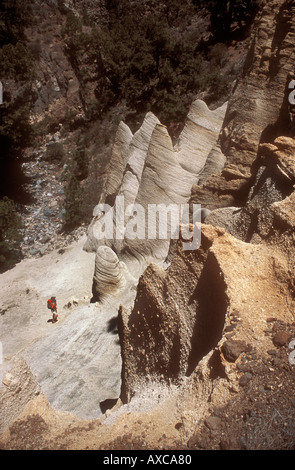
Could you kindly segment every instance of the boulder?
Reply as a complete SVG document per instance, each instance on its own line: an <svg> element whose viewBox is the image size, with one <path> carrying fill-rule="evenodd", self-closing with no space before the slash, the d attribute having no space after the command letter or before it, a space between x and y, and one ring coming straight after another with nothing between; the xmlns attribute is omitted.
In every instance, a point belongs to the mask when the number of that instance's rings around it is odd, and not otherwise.
<svg viewBox="0 0 295 470"><path fill-rule="evenodd" d="M121 263L113 250L106 246L102 246L97 249L95 260L95 270L93 282L93 301L101 300L115 293L120 290L122 290L125 285L124 270L123 263Z"/></svg>
<svg viewBox="0 0 295 470"><path fill-rule="evenodd" d="M293 186L295 182L295 169L294 164L295 158L295 148L294 139L282 136L274 140L273 144L262 144L259 149L261 164L257 170L257 174L249 191L248 199L243 207L232 207L220 208L212 211L210 215L206 220L206 223L225 228L231 234L245 241L257 243L259 241L266 240L271 235L274 225L283 228L288 226L295 227L294 210L294 197Z"/></svg>

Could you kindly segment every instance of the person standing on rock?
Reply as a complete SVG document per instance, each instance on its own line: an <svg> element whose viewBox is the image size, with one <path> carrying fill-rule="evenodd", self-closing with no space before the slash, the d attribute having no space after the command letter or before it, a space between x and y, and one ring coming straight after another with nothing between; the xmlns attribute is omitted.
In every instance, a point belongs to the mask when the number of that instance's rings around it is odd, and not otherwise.
<svg viewBox="0 0 295 470"><path fill-rule="evenodd" d="M54 297L52 296L49 300L48 298L47 305L48 307L51 311L53 316L51 322L52 320L52 323L58 322L57 321L58 316L57 311L57 306L56 297Z"/></svg>

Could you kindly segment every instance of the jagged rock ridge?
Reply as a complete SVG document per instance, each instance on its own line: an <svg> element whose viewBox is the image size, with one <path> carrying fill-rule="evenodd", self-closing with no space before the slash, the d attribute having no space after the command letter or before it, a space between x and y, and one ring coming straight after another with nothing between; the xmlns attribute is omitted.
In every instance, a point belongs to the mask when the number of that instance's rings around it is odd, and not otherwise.
<svg viewBox="0 0 295 470"><path fill-rule="evenodd" d="M169 240L148 240L147 226L145 240L110 240L106 239L98 240L95 234L101 224L101 204L106 204L113 208L117 197L124 197L124 210L131 204L139 204L148 214L148 205L153 204L186 204L190 198L192 185L198 182L200 176L206 164L208 155L212 155L212 151L216 146L220 130L226 110L227 104L214 111L210 110L204 102L197 100L191 107L187 121L178 141L174 146L167 130L151 112L147 114L140 129L133 135L124 123L120 124L118 130L106 180L100 203L94 210L94 217L89 229L88 239L85 247L85 251L96 251L99 245L105 243L111 247L124 262L132 264L134 260L139 260L137 270L139 275L151 260L164 261L169 251ZM125 224L130 216L126 215Z"/></svg>
<svg viewBox="0 0 295 470"><path fill-rule="evenodd" d="M294 111L288 100L288 86L294 75L295 64L293 51L294 45L294 2L287 0L274 0L264 5L256 19L253 29L249 48L242 77L238 79L230 98L219 142L221 150L225 157L225 165L221 170L221 174L216 173L205 179L199 184L194 186L192 193L192 200L211 209L228 206L244 205L257 167L256 162L260 143L269 142L281 135L294 135Z"/></svg>
<svg viewBox="0 0 295 470"><path fill-rule="evenodd" d="M293 1L266 2L255 27L244 75L234 90L223 126L223 133L219 142L209 149L202 173L197 175L192 201L204 203L213 210L202 227L202 246L196 252L184 252L179 241L167 270L156 264L150 264L140 278L134 306L120 306L119 323L123 363L121 397L125 404L114 409L104 421L71 431L66 427L60 437L68 448L117 448L132 449L137 448L237 449L294 447L294 405L290 404L294 393L294 371L288 361L288 341L295 336L294 321L294 179L294 130L291 116L286 121L287 102L285 86L294 63L290 53L294 28L294 16L289 15ZM110 193L112 198L118 194L125 170L133 174L127 166L130 143L134 137L122 123L119 130L127 135L117 147L119 166L113 165L113 170L117 171L116 182ZM157 154L150 155L154 137L165 154L161 162L171 152L176 157L164 127L157 123L151 137L145 162ZM35 410L32 403L23 419L3 439L6 446L14 445L26 422L26 416L32 417ZM93 219L86 248L95 252L98 248L92 229L99 220ZM152 180L152 168L145 164L141 178L139 194L145 178ZM277 98L271 104L266 93L271 89ZM54 447L48 436L44 435L41 443ZM118 260L124 255L124 247L118 246ZM288 123L284 131L292 137L286 140L281 124ZM171 159L178 169L184 170L177 159ZM240 106L247 90L247 105ZM101 216L96 208L95 217Z"/></svg>

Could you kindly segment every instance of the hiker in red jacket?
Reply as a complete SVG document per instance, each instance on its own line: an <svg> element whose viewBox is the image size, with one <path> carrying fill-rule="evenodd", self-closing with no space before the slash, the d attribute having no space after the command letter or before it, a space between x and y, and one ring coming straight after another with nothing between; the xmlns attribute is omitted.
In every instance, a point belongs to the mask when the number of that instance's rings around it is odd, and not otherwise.
<svg viewBox="0 0 295 470"><path fill-rule="evenodd" d="M57 305L56 298L54 297L50 297L52 298L48 299L47 304L48 307L51 311L53 316L52 321L52 323L54 323L56 322L58 317L57 312Z"/></svg>

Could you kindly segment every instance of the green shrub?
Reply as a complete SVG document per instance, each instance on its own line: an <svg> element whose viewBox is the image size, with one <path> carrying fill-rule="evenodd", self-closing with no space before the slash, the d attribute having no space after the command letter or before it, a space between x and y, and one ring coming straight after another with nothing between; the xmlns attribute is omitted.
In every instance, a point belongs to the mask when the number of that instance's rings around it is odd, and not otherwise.
<svg viewBox="0 0 295 470"><path fill-rule="evenodd" d="M30 93L31 89L29 85L21 88L18 95L10 101L6 100L4 92L4 102L0 109L0 198L4 196L8 196L20 202L24 194L21 185L24 181L24 177L21 176L21 169L20 165L22 160L23 149L32 144L32 127L30 121L30 106L31 98Z"/></svg>
<svg viewBox="0 0 295 470"><path fill-rule="evenodd" d="M207 75L207 81L208 99L211 103L217 101L227 96L230 90L231 85L231 81L230 81L228 76L221 74L220 69L216 69Z"/></svg>
<svg viewBox="0 0 295 470"><path fill-rule="evenodd" d="M52 142L47 145L46 153L45 157L46 159L47 160L51 162L56 161L61 161L63 158L65 154L64 149L62 144L58 142Z"/></svg>
<svg viewBox="0 0 295 470"><path fill-rule="evenodd" d="M37 39L29 45L29 49L34 59L38 60L40 57L42 51L42 47L41 44L40 39Z"/></svg>
<svg viewBox="0 0 295 470"><path fill-rule="evenodd" d="M65 111L64 116L59 120L62 122L63 126L66 131L70 131L73 127L75 122L75 119L77 114L76 110L70 107L67 107Z"/></svg>
<svg viewBox="0 0 295 470"><path fill-rule="evenodd" d="M210 48L208 55L209 59L211 63L211 66L219 67L223 67L226 63L228 59L228 49L225 44L219 43L217 43Z"/></svg>
<svg viewBox="0 0 295 470"><path fill-rule="evenodd" d="M9 87L4 87L4 99L0 108L0 197L7 195L20 201L24 194L20 182L24 180L20 175L20 166L24 148L32 144L32 129L30 121L30 113L34 99L32 83L35 78L34 59L28 47L25 32L26 28L32 24L33 20L32 8L33 0L24 1L18 0L1 0L0 5L0 49L1 79L8 78L15 81L14 91L9 92Z"/></svg>
<svg viewBox="0 0 295 470"><path fill-rule="evenodd" d="M4 45L0 50L0 54L1 72L5 77L14 79L19 82L24 81L29 81L33 80L35 75L33 57L27 46L25 42L19 41L15 44L10 43Z"/></svg>
<svg viewBox="0 0 295 470"><path fill-rule="evenodd" d="M64 213L63 218L63 222L65 230L70 230L74 228L79 226L83 220L84 215L82 211L83 197L84 192L81 186L79 181L74 173L71 173L68 178L65 190Z"/></svg>
<svg viewBox="0 0 295 470"><path fill-rule="evenodd" d="M79 181L83 180L88 177L89 165L89 157L88 153L85 148L79 148L75 151L74 155L75 169L75 174L77 178Z"/></svg>
<svg viewBox="0 0 295 470"><path fill-rule="evenodd" d="M58 122L51 116L46 115L43 119L36 123L31 126L32 128L33 137L34 139L33 143L37 148L40 144L39 139L40 137L41 139L47 135L47 134L55 132L58 125Z"/></svg>
<svg viewBox="0 0 295 470"><path fill-rule="evenodd" d="M210 51L203 47L203 52L197 49L198 39L192 37L191 20L195 12L194 0L185 0L180 3L176 0L165 0L151 15L141 3L128 0L106 0L109 20L107 26L93 27L82 33L78 18L71 13L67 13L66 28L66 52L80 82L80 92L85 108L86 117L89 121L104 120L111 110L118 109L123 101L129 114L145 114L149 110L160 113L166 124L173 120L183 120L188 110L189 105L199 91L209 91L213 84L206 77L225 64L227 56L227 47L221 43L214 45L214 38ZM210 9L219 8L216 1L209 4ZM95 92L93 97L93 86L95 82Z"/></svg>
<svg viewBox="0 0 295 470"><path fill-rule="evenodd" d="M24 37L25 28L31 25L33 21L33 17L32 8L33 0L26 0L25 2L21 0L2 0L0 3L0 16L1 20L0 25L0 44L14 43L19 39Z"/></svg>
<svg viewBox="0 0 295 470"><path fill-rule="evenodd" d="M65 35L73 36L82 31L82 22L80 18L81 17L76 16L73 11L69 10L66 15L66 20L64 28L63 26L62 34Z"/></svg>
<svg viewBox="0 0 295 470"><path fill-rule="evenodd" d="M65 1L63 0L58 0L57 3L58 8L62 14L66 14L68 12L68 8L65 4Z"/></svg>
<svg viewBox="0 0 295 470"><path fill-rule="evenodd" d="M22 237L20 230L22 227L22 221L16 210L15 204L11 199L4 197L0 202L0 272L3 272L15 264L20 258L20 244Z"/></svg>
<svg viewBox="0 0 295 470"><path fill-rule="evenodd" d="M14 100L7 104L4 101L4 105L0 109L0 139L5 137L9 140L11 147L11 153L16 149L24 148L31 144L32 132L32 127L30 123L30 87L28 86L23 89L15 98ZM3 146L1 150L3 151Z"/></svg>

